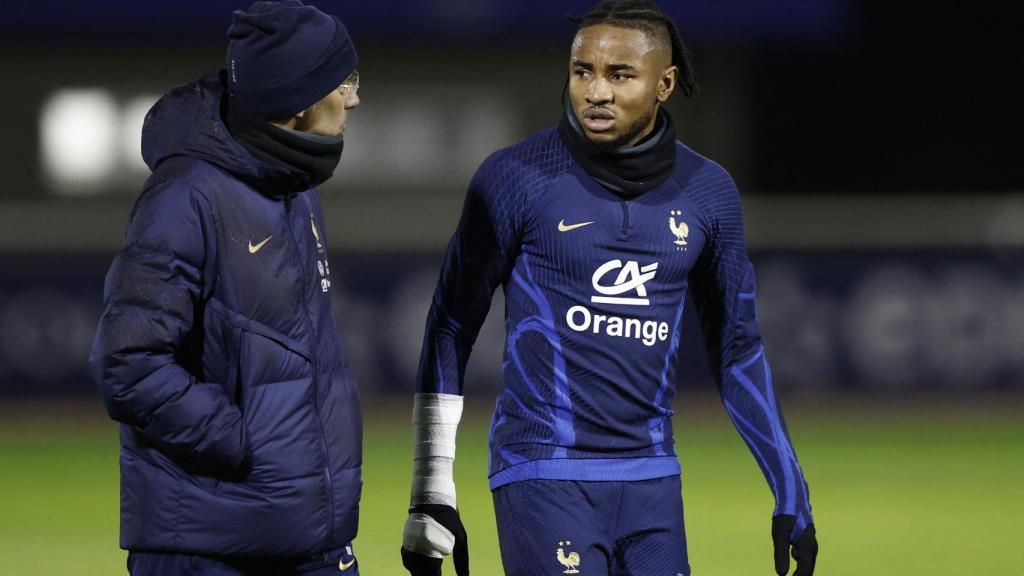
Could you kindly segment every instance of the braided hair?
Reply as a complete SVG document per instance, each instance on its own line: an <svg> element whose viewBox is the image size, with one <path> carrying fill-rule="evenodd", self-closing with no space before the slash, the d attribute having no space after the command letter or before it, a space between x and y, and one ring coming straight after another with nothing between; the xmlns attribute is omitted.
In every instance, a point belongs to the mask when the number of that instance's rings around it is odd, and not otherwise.
<svg viewBox="0 0 1024 576"><path fill-rule="evenodd" d="M569 17L569 20L579 25L579 30L596 25L608 25L623 28L640 30L656 37L666 33L671 43L672 53L672 64L680 69L680 88L685 97L692 97L700 91L695 79L692 58L688 49L682 41L674 21L667 15L651 0L605 0L582 17Z"/></svg>

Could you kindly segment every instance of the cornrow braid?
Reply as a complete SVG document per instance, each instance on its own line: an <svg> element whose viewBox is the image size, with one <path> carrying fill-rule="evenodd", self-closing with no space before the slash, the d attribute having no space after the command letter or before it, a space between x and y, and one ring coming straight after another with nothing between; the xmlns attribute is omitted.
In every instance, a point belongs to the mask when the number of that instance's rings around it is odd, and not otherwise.
<svg viewBox="0 0 1024 576"><path fill-rule="evenodd" d="M681 39L675 22L650 0L605 0L581 18L569 16L569 20L579 25L580 30L589 27L602 24L625 28L636 29L652 34L656 34L661 31L667 32L672 46L672 64L678 67L680 71L679 85L682 92L688 98L697 94L700 89L696 82L691 53Z"/></svg>

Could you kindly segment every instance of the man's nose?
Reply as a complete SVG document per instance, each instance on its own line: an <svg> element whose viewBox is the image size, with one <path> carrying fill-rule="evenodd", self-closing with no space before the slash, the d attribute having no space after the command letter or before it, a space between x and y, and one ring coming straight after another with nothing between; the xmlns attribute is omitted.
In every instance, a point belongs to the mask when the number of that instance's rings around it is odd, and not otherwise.
<svg viewBox="0 0 1024 576"><path fill-rule="evenodd" d="M345 105L345 109L352 109L357 107L360 105L361 101L358 95L358 92L353 92L346 100Z"/></svg>
<svg viewBox="0 0 1024 576"><path fill-rule="evenodd" d="M598 105L612 101L613 97L613 92L610 83L605 79L601 77L597 77L590 83L586 92L586 99L588 103Z"/></svg>

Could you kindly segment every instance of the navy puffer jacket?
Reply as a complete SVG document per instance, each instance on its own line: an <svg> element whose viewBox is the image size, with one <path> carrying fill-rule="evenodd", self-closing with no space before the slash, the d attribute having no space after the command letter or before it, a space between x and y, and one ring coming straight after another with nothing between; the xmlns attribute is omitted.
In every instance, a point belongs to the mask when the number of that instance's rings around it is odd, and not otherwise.
<svg viewBox="0 0 1024 576"><path fill-rule="evenodd" d="M105 303L90 361L109 414L121 424L121 546L127 549L232 556L305 556L341 547L355 538L361 485L361 412L357 388L345 359L330 306L330 269L320 205L315 190L295 190L296 175L254 158L228 134L219 114L224 94L221 74L213 73L165 95L150 112L143 133L143 155L153 172L131 213L124 246L114 261L106 279Z"/></svg>

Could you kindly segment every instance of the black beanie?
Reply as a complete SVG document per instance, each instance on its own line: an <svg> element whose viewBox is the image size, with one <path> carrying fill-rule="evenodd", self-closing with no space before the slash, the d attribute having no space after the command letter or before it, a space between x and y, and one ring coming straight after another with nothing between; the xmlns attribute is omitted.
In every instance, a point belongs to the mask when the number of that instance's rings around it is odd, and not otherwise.
<svg viewBox="0 0 1024 576"><path fill-rule="evenodd" d="M233 13L233 24L228 28L227 73L230 93L239 106L256 115L268 120L284 119L304 110L336 89L358 65L358 57L348 32L338 18L325 14L313 6L306 6L299 0L285 0L278 2L262 1L254 3L247 11L238 10Z"/></svg>

